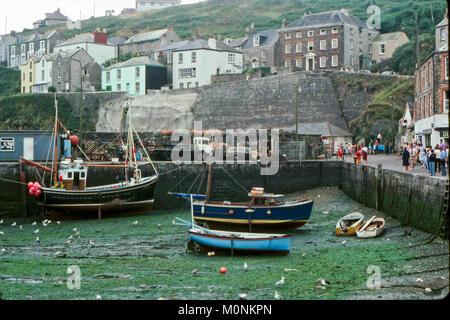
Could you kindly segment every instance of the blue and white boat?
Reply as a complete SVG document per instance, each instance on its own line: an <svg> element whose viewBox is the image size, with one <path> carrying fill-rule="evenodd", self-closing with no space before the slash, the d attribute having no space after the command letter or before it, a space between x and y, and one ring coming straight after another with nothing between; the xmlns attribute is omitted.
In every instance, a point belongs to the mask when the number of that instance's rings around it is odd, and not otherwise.
<svg viewBox="0 0 450 320"><path fill-rule="evenodd" d="M195 226L189 230L189 238L201 247L199 248L205 250L224 251L234 253L261 253L284 254L288 254L290 250L291 235L287 234L274 234L252 233L244 233L228 231L210 230Z"/></svg>
<svg viewBox="0 0 450 320"><path fill-rule="evenodd" d="M306 199L291 201L284 201L284 195L280 194L266 193L263 188L252 188L252 191L248 194L249 202L212 201L207 200L207 196L199 194L192 195L193 214L193 218L197 223L201 222L214 226L248 226L250 230L254 227L268 228L272 229L287 228L297 228L303 226L309 219L311 214L314 201L311 199ZM181 193L170 193L190 200L191 194Z"/></svg>

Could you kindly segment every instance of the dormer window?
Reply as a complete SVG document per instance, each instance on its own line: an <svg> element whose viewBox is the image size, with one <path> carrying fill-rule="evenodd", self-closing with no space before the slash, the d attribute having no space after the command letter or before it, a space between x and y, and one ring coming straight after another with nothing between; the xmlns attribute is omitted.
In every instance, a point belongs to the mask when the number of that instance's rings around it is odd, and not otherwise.
<svg viewBox="0 0 450 320"><path fill-rule="evenodd" d="M291 39L291 33L286 33L285 35L285 39Z"/></svg>
<svg viewBox="0 0 450 320"><path fill-rule="evenodd" d="M326 35L326 29L320 29L320 35Z"/></svg>
<svg viewBox="0 0 450 320"><path fill-rule="evenodd" d="M260 44L260 37L261 36L257 35L253 38L253 45L255 46L259 46Z"/></svg>
<svg viewBox="0 0 450 320"><path fill-rule="evenodd" d="M333 35L334 34L338 33L338 27L333 27L332 30Z"/></svg>
<svg viewBox="0 0 450 320"><path fill-rule="evenodd" d="M445 36L445 28L440 28L440 40L441 42L445 42L446 38L445 40L446 37Z"/></svg>
<svg viewBox="0 0 450 320"><path fill-rule="evenodd" d="M314 32L315 31L311 30L307 32L307 36L309 37L313 37L314 36Z"/></svg>

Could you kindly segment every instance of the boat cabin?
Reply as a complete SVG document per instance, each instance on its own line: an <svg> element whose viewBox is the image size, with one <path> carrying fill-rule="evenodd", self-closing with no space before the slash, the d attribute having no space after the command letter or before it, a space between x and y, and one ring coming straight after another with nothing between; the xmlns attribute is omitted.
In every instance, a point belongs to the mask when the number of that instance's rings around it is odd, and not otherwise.
<svg viewBox="0 0 450 320"><path fill-rule="evenodd" d="M59 174L60 180L63 184L66 190L77 190L82 191L86 189L87 169L81 166L83 161L79 160L74 160L75 165L73 168L70 161L61 161L61 169L59 170Z"/></svg>
<svg viewBox="0 0 450 320"><path fill-rule="evenodd" d="M254 187L248 195L250 199L250 205L257 206L271 206L284 204L284 195L279 194L267 193L264 192L264 188L260 188Z"/></svg>

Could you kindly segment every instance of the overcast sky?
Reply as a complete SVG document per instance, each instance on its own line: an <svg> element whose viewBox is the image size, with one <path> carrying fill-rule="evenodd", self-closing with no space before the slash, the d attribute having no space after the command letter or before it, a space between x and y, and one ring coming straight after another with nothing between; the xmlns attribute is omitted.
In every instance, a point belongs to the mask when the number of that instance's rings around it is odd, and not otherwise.
<svg viewBox="0 0 450 320"><path fill-rule="evenodd" d="M80 11L82 19L86 19L94 15L94 2L95 4L95 16L104 16L106 10L114 10L115 15L119 14L123 8L135 8L135 0L0 0L0 34L8 33L12 30L20 32L25 28L33 28L33 22L46 18L44 13L53 12L60 8L62 14L67 16L74 21L80 18ZM194 3L202 0L182 0L182 3Z"/></svg>

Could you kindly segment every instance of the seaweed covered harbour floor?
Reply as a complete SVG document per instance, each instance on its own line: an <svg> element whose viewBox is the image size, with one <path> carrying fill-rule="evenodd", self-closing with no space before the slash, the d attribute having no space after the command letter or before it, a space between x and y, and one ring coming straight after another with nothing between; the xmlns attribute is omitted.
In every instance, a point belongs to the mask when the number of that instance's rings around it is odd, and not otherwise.
<svg viewBox="0 0 450 320"><path fill-rule="evenodd" d="M189 221L191 213L187 210L171 211L155 211L146 216L114 218L99 220L63 221L58 225L54 220L46 228L42 223L32 226L32 220L15 220L17 225L12 227L13 220L4 221L0 226L0 250L5 249L0 254L0 293L2 299L96 299L98 294L104 299L166 299L189 300L225 300L238 299L240 293L246 293L249 300L274 299L275 289L285 299L305 300L313 299L440 299L448 295L449 281L449 243L439 238L426 244L431 235L402 225L391 217L386 217L386 231L381 237L372 239L359 239L355 237L337 237L334 233L336 223L340 217L356 209L364 214L366 219L377 213L374 209L366 208L346 196L340 189L333 187L323 187L287 195L286 199L310 197L315 201L310 221L303 227L292 231L291 252L286 256L271 256L259 255L245 256L213 255L187 252L187 228L171 224L175 216ZM66 269L71 265L79 266L81 275L80 289L68 289L67 283L70 276ZM374 271L378 270L382 286L378 289L371 289L367 287L377 275ZM332 282L324 289L316 290L318 277ZM284 275L285 285L278 287L274 286ZM225 275L218 271L224 266L228 269ZM37 249L35 241L37 235L41 240ZM72 234L70 245L65 243ZM76 235L74 227L79 231L79 239ZM248 264L248 269L244 270L244 263ZM431 288L427 293L424 288Z"/></svg>

